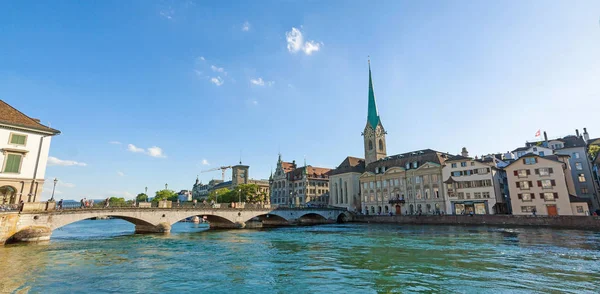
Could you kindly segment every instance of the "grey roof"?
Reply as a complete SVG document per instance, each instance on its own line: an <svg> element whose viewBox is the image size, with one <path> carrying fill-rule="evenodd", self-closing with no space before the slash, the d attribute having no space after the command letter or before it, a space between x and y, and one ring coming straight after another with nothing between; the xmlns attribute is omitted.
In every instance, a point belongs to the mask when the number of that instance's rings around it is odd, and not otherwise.
<svg viewBox="0 0 600 294"><path fill-rule="evenodd" d="M512 151L512 152L516 152L528 150L531 146L526 146L524 147L520 147Z"/></svg>
<svg viewBox="0 0 600 294"><path fill-rule="evenodd" d="M441 165L449 158L453 156L446 153L439 152L431 149L425 149L421 150L394 155L386 157L371 163L366 166L366 170L372 171L377 167L384 167L388 168L393 167L405 167L406 163L410 163L412 169L412 163L417 161L417 165L420 166L427 162L432 162Z"/></svg>
<svg viewBox="0 0 600 294"><path fill-rule="evenodd" d="M472 158L471 157L467 157L460 155L456 155L452 156L449 156L451 157L445 160L448 161L453 161L468 160L472 160Z"/></svg>
<svg viewBox="0 0 600 294"><path fill-rule="evenodd" d="M569 135L562 138L547 140L550 141L558 141L563 142L564 146L563 148L585 147L587 146L582 136ZM544 141L538 141L536 142L527 142L526 145L531 147L532 146L538 146L547 147L542 145Z"/></svg>

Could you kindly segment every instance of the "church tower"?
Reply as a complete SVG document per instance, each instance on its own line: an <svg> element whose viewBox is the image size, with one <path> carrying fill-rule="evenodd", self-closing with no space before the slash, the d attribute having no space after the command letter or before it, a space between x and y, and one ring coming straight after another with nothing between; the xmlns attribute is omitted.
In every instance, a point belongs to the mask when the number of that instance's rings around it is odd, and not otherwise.
<svg viewBox="0 0 600 294"><path fill-rule="evenodd" d="M385 139L386 132L381 122L377 109L373 87L370 65L370 59L369 62L369 82L368 105L368 113L366 126L362 134L364 138L365 165L378 160L387 156L386 145L386 137Z"/></svg>

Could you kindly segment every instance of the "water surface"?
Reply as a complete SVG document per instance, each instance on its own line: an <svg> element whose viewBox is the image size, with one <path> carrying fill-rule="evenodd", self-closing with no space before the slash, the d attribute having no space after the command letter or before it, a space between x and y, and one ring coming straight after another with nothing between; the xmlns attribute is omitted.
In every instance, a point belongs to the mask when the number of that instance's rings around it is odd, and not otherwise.
<svg viewBox="0 0 600 294"><path fill-rule="evenodd" d="M522 228L384 225L351 224L280 228L265 230L244 230L208 231L206 226L189 223L177 223L169 235L134 235L133 225L121 220L87 220L72 224L55 231L49 244L10 245L0 249L0 293L19 291L34 293L226 293L335 293L439 292L444 293L480 293L486 291L501 293L560 292L567 293L600 293L600 233L569 230Z"/></svg>

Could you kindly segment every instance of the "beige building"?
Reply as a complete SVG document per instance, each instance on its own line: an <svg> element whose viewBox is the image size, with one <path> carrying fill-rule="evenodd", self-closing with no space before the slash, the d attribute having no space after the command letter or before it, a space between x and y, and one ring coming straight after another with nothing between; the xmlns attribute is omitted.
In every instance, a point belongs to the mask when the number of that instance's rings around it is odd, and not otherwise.
<svg viewBox="0 0 600 294"><path fill-rule="evenodd" d="M0 205L9 204L16 204L21 201L28 202L40 201L51 140L52 136L56 135L61 132L41 124L40 120L31 118L1 100L0 101Z"/></svg>
<svg viewBox="0 0 600 294"><path fill-rule="evenodd" d="M329 174L332 169L311 166L306 164L302 167L297 167L295 161L291 162L283 162L280 154L278 159L276 171L270 178L271 204L276 206L287 207L310 206L326 206L329 202Z"/></svg>
<svg viewBox="0 0 600 294"><path fill-rule="evenodd" d="M447 195L446 205L448 214L491 214L508 213L508 208L505 201L503 192L504 178L505 173L497 167L498 159L494 160L482 159L475 159L468 157L468 153L464 147L461 155L452 157L446 161L442 169L444 184L444 188Z"/></svg>
<svg viewBox="0 0 600 294"><path fill-rule="evenodd" d="M526 154L517 160L509 164L505 169L507 173L510 198L513 215L531 215L535 212L538 215L584 215L589 214L589 209L587 203L579 201L576 196L573 179L571 173L568 155L552 155L543 157L535 154Z"/></svg>
<svg viewBox="0 0 600 294"><path fill-rule="evenodd" d="M427 149L386 157L366 165L366 170L360 177L362 208L363 214L387 214L391 213L396 215L403 214L439 214L447 210L444 191L442 187L442 167L444 163L451 155Z"/></svg>
<svg viewBox="0 0 600 294"><path fill-rule="evenodd" d="M360 194L360 177L365 170L365 163L364 159L349 156L335 169L331 170L329 178L330 196L329 205L342 208L345 208L350 211L361 211Z"/></svg>

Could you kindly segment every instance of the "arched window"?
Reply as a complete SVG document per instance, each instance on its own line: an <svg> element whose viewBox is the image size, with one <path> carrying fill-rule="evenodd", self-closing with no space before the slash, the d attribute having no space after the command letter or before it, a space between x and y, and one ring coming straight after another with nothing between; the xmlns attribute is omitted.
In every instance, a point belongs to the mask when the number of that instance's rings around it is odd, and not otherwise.
<svg viewBox="0 0 600 294"><path fill-rule="evenodd" d="M375 207L373 206L371 206L371 213L374 214L375 214Z"/></svg>
<svg viewBox="0 0 600 294"><path fill-rule="evenodd" d="M0 204L15 204L17 203L16 194L16 189L11 186L4 186L0 187Z"/></svg>
<svg viewBox="0 0 600 294"><path fill-rule="evenodd" d="M369 149L369 150L373 150L373 143L370 139L368 143Z"/></svg>
<svg viewBox="0 0 600 294"><path fill-rule="evenodd" d="M381 139L379 139L379 150L382 151L383 151L384 146L383 145L383 140Z"/></svg>
<svg viewBox="0 0 600 294"><path fill-rule="evenodd" d="M386 205L384 209L384 210L387 215L389 212L389 207Z"/></svg>
<svg viewBox="0 0 600 294"><path fill-rule="evenodd" d="M421 204L417 204L417 212L420 212L418 213L422 212L422 208Z"/></svg>
<svg viewBox="0 0 600 294"><path fill-rule="evenodd" d="M435 203L435 209L436 213L440 213L440 207L439 203Z"/></svg>
<svg viewBox="0 0 600 294"><path fill-rule="evenodd" d="M337 183L334 184L335 198L334 196L335 200L335 203L338 204L339 204L339 194L338 187Z"/></svg>
<svg viewBox="0 0 600 294"><path fill-rule="evenodd" d="M349 204L348 199L348 191L347 182L344 182L344 203Z"/></svg>
<svg viewBox="0 0 600 294"><path fill-rule="evenodd" d="M431 213L431 204L426 204L427 213Z"/></svg>

